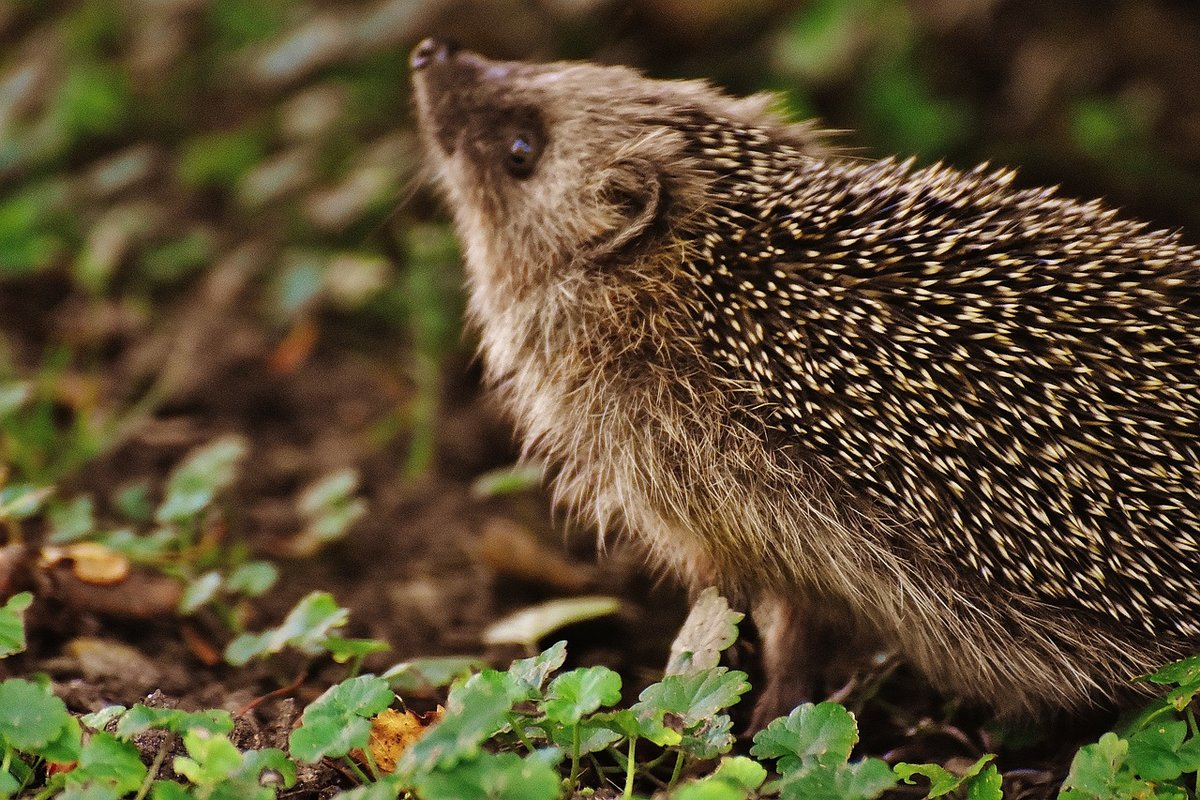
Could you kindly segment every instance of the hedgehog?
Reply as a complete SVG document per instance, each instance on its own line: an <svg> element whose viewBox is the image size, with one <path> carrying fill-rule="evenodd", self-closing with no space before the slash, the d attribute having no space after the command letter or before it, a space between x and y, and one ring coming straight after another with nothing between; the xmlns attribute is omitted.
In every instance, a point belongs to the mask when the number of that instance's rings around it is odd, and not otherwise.
<svg viewBox="0 0 1200 800"><path fill-rule="evenodd" d="M526 453L552 463L557 499L601 527L624 530L693 587L715 584L750 607L760 633L767 682L755 713L759 724L813 696L822 679L824 641L862 639L895 649L938 689L1005 715L1028 716L1120 702L1133 676L1200 646L1200 252L1176 234L1123 218L1097 201L1079 202L1048 188L1017 188L1010 170L863 160L840 155L814 125L784 120L768 96L734 97L704 82L654 80L621 65L497 62L433 39L418 45L410 56L419 126L431 172L446 199L464 249L471 319L478 331L488 382L512 417Z"/></svg>

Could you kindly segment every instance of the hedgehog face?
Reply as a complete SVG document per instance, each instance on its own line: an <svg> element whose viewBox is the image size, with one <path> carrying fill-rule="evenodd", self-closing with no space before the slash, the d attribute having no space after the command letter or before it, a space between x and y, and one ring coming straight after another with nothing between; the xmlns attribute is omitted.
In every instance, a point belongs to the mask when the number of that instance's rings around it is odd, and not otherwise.
<svg viewBox="0 0 1200 800"><path fill-rule="evenodd" d="M665 217L669 201L674 218L680 204L702 198L704 177L695 173L687 154L687 139L670 121L670 112L693 93L717 93L702 84L653 82L626 68L569 63L537 64L491 61L428 39L411 56L420 127L431 165L452 209L474 283L490 286L601 262L653 227L655 220Z"/></svg>

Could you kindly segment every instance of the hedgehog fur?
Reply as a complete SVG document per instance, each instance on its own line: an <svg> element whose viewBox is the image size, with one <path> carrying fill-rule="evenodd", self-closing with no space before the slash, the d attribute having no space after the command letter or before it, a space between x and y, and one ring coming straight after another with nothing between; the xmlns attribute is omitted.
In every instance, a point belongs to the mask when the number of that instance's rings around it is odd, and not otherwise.
<svg viewBox="0 0 1200 800"><path fill-rule="evenodd" d="M815 632L833 626L893 645L941 688L1012 714L1097 703L1122 695L1130 677L1200 646L1200 252L1174 234L1124 219L1098 203L1063 199L1053 189L1015 189L1013 172L853 160L832 153L810 126L784 123L762 98L734 99L703 83L654 81L621 66L497 62L428 42L414 54L416 99L429 157L465 245L471 304L490 381L513 416L528 451L555 463L558 496L604 527L621 526L696 586L714 582L755 604L772 681L762 701L768 716L805 697Z"/></svg>

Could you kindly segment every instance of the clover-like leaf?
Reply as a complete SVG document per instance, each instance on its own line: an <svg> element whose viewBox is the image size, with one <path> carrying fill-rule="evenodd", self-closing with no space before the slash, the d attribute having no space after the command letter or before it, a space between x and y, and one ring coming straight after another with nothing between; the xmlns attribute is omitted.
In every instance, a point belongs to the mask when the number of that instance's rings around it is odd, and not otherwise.
<svg viewBox="0 0 1200 800"><path fill-rule="evenodd" d="M67 783L98 783L110 788L122 795L135 791L140 787L147 773L147 768L142 762L137 747L131 742L122 740L110 733L101 731L93 735L86 745L82 747L77 767L67 774Z"/></svg>
<svg viewBox="0 0 1200 800"><path fill-rule="evenodd" d="M897 778L888 764L880 759L870 758L854 763L814 761L784 776L779 782L780 800L872 800L897 784Z"/></svg>
<svg viewBox="0 0 1200 800"><path fill-rule="evenodd" d="M37 754L57 740L75 719L67 712L64 702L43 686L21 679L12 678L0 683L0 739L19 751Z"/></svg>
<svg viewBox="0 0 1200 800"><path fill-rule="evenodd" d="M1191 656L1170 663L1151 673L1139 677L1138 680L1164 685L1182 685L1200 682L1200 656Z"/></svg>
<svg viewBox="0 0 1200 800"><path fill-rule="evenodd" d="M507 724L508 715L524 693L524 687L516 687L506 673L486 670L470 677L467 681L451 690L447 700L446 712L440 721L429 728L425 735L404 753L397 771L407 774L429 772L435 769L446 769L461 761L475 758L484 742Z"/></svg>
<svg viewBox="0 0 1200 800"><path fill-rule="evenodd" d="M281 625L258 634L242 634L229 643L225 652L226 661L235 666L242 666L254 657L266 657L291 645L307 655L317 655L325 649L325 643L331 631L345 625L349 617L348 610L338 606L332 595L326 592L313 592L300 600L287 616Z"/></svg>
<svg viewBox="0 0 1200 800"><path fill-rule="evenodd" d="M554 744L566 751L570 751L575 745L575 732L579 734L578 740L579 754L583 755L602 751L622 738L622 734L614 730L612 725L605 719L588 718L580 721L575 725L569 727L560 725L550 726L550 735Z"/></svg>
<svg viewBox="0 0 1200 800"><path fill-rule="evenodd" d="M562 666L566 658L566 641L559 641L536 656L515 661L511 665L507 672L516 685L522 685L528 688L530 698L540 695L550 675Z"/></svg>
<svg viewBox="0 0 1200 800"><path fill-rule="evenodd" d="M158 523L180 522L193 516L208 506L213 500L217 493L232 483L239 463L246 455L247 447L245 440L237 436L225 436L191 453L172 472L167 482L164 499L156 513Z"/></svg>
<svg viewBox="0 0 1200 800"><path fill-rule="evenodd" d="M303 711L300 726L290 733L289 747L293 756L307 762L314 763L324 757L339 757L366 746L370 735L370 718L388 708L395 696L385 680L375 675L362 675L332 686Z"/></svg>
<svg viewBox="0 0 1200 800"><path fill-rule="evenodd" d="M482 752L477 757L457 764L453 769L439 770L424 775L416 782L422 800L557 800L561 795L561 780L551 761L538 753L524 759L511 751L497 754ZM556 756L558 751L550 751Z"/></svg>
<svg viewBox="0 0 1200 800"><path fill-rule="evenodd" d="M967 781L967 800L1003 800L1002 781L1001 775L994 764L989 764L982 772Z"/></svg>
<svg viewBox="0 0 1200 800"><path fill-rule="evenodd" d="M194 729L188 731L183 737L188 756L175 757L173 764L174 770L195 785L209 785L218 783L231 777L241 765L242 755L232 743L223 735L215 735L200 729Z"/></svg>
<svg viewBox="0 0 1200 800"><path fill-rule="evenodd" d="M923 764L897 763L893 768L896 775L906 784L913 784L913 776L920 775L929 780L930 785L927 791L927 797L932 798L940 797L955 791L979 774L990 761L994 759L994 755L985 755L979 759L961 775L957 775L936 764Z"/></svg>
<svg viewBox="0 0 1200 800"><path fill-rule="evenodd" d="M727 753L732 749L735 739L732 730L733 722L729 714L717 714L692 727L682 736L679 746L682 751L691 757L702 760L710 760Z"/></svg>
<svg viewBox="0 0 1200 800"><path fill-rule="evenodd" d="M1154 787L1148 783L1137 779L1127 764L1129 742L1110 732L1104 734L1098 742L1080 748L1073 760L1060 795L1061 800L1117 800L1140 795L1148 797L1153 796Z"/></svg>
<svg viewBox="0 0 1200 800"><path fill-rule="evenodd" d="M221 709L210 709L192 712L176 709L148 707L142 704L137 704L121 715L116 728L117 736L126 739L150 729L166 730L182 735L192 730L201 730L218 735L223 735L233 730L233 719L229 712Z"/></svg>
<svg viewBox="0 0 1200 800"><path fill-rule="evenodd" d="M390 668L381 675L396 693L403 695L411 693L428 692L456 681L484 668L487 664L479 658L463 656L446 656L415 659L397 664Z"/></svg>
<svg viewBox="0 0 1200 800"><path fill-rule="evenodd" d="M602 706L615 704L621 698L621 678L617 673L603 666L576 669L558 676L550 683L540 708L549 720L568 726L578 723L582 717L595 711Z"/></svg>
<svg viewBox="0 0 1200 800"><path fill-rule="evenodd" d="M666 674L694 674L715 668L719 664L720 654L736 641L738 633L738 625L744 617L742 613L731 610L726 599L719 594L715 587L708 587L698 596L690 611L688 616L672 644Z"/></svg>
<svg viewBox="0 0 1200 800"><path fill-rule="evenodd" d="M723 758L714 773L682 786L670 796L672 800L744 800L766 780L767 770L752 759L744 757Z"/></svg>
<svg viewBox="0 0 1200 800"><path fill-rule="evenodd" d="M779 759L779 770L783 774L813 763L833 764L846 761L858 739L857 725L853 715L838 703L824 702L817 705L806 703L798 707L787 717L775 720L755 736L751 754L758 758Z"/></svg>
<svg viewBox="0 0 1200 800"><path fill-rule="evenodd" d="M639 696L639 702L632 707L636 713L650 706L681 717L683 729L688 729L714 716L720 711L733 705L750 688L745 672L731 671L723 666L691 675L668 675L661 681L646 688Z"/></svg>
<svg viewBox="0 0 1200 800"><path fill-rule="evenodd" d="M0 658L8 656L25 650L26 644L24 621L24 613L32 603L33 597L30 592L22 592L9 598L0 610Z"/></svg>
<svg viewBox="0 0 1200 800"><path fill-rule="evenodd" d="M1186 765L1180 754L1180 749L1187 735L1187 723L1181 720L1159 720L1131 735L1128 740L1128 763L1135 773L1144 779L1153 780L1174 780L1184 773Z"/></svg>
<svg viewBox="0 0 1200 800"><path fill-rule="evenodd" d="M264 561L251 561L240 565L231 571L225 578L223 582L223 589L228 592L253 597L261 596L278 582L279 570L274 564Z"/></svg>

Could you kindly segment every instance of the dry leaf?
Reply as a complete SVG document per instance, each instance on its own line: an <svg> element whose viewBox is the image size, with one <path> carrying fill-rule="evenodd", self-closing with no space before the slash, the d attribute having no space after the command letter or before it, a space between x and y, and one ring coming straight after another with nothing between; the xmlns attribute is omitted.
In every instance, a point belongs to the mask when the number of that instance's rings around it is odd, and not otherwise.
<svg viewBox="0 0 1200 800"><path fill-rule="evenodd" d="M373 718L368 746L375 765L383 772L391 774L395 769L398 761L407 748L423 737L428 727L441 720L445 709L439 705L435 711L423 715L410 711L399 711L392 709L387 709ZM359 762L365 761L360 750L352 753Z"/></svg>
<svg viewBox="0 0 1200 800"><path fill-rule="evenodd" d="M114 585L128 579L131 569L130 562L126 556L102 544L94 542L80 542L60 547L45 547L42 551L42 563L49 567L65 560L70 562L73 575L81 581L88 584L102 586Z"/></svg>

